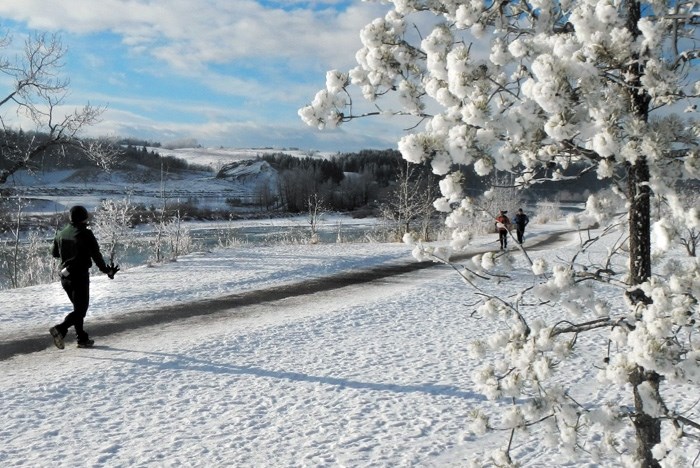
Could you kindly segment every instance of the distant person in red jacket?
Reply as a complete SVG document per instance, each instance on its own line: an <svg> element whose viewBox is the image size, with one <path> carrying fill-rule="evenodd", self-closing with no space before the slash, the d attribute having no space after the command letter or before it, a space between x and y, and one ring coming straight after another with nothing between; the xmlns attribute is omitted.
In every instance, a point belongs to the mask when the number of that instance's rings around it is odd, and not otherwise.
<svg viewBox="0 0 700 468"><path fill-rule="evenodd" d="M506 215L507 211L503 210L499 210L499 214L496 218L496 227L499 237L499 241L501 250L505 250L507 248L507 244L508 236L511 225L510 219Z"/></svg>
<svg viewBox="0 0 700 468"><path fill-rule="evenodd" d="M63 322L50 328L49 332L53 338L55 346L60 349L64 349L64 339L70 327L74 327L77 337L77 346L83 348L93 347L94 342L84 329L84 321L89 305L89 297L90 269L93 263L111 279L119 271L119 267L113 264L107 265L103 258L97 241L93 233L88 227L88 210L82 206L75 206L70 209L68 225L56 234L53 245L53 256L61 260L61 283L73 306L73 311L66 316Z"/></svg>

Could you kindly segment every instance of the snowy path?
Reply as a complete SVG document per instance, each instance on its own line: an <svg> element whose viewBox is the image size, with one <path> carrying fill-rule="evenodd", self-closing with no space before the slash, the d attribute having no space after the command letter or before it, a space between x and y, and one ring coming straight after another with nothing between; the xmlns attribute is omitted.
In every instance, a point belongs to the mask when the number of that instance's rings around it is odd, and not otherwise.
<svg viewBox="0 0 700 468"><path fill-rule="evenodd" d="M436 305L431 284L419 284L420 277L414 275L397 281L344 288L341 301L334 290L308 297L283 299L263 306L253 305L237 320L192 318L157 329L136 330L101 340L102 346L89 351L70 348L60 354L53 349L3 362L2 400L8 415L0 432L0 461L37 466L145 466L149 465L248 466L415 466L460 442L455 438L472 403L482 398L469 392L463 329L474 325L455 303L452 312ZM434 276L435 280L453 275L446 271ZM406 295L411 295L411 307L406 307Z"/></svg>
<svg viewBox="0 0 700 468"><path fill-rule="evenodd" d="M471 302L459 277L448 267L436 264L428 274L418 271L377 278L370 282L325 288L248 302L230 310L222 305L203 316L194 316L138 328L125 327L100 337L96 349L84 350L70 346L61 352L47 346L46 335L42 350L0 361L3 424L0 428L0 463L4 466L236 466L240 467L337 466L460 466L465 445L475 440L467 433L466 416L485 399L469 390L476 363L470 361L464 349L474 336L483 336L491 325L470 318ZM363 255L382 259L375 268L390 256L380 247L363 246ZM89 326L110 323L97 316ZM282 281L276 287L288 287L292 282Z"/></svg>
<svg viewBox="0 0 700 468"><path fill-rule="evenodd" d="M96 322L88 315L89 331L95 337L107 336L127 330L160 324L195 316L208 316L216 312L227 311L235 316L240 315L241 306L263 303L288 297L303 295L340 288L350 285L366 283L393 276L437 266L432 262L417 262L411 259L404 259L397 262L395 257L386 256L378 259L391 261L364 268L354 268L355 264L351 261L345 269L341 266L339 272L332 270L330 274L321 277L309 276L299 273L294 281L281 281L290 277L284 275L278 282L264 283L264 287L258 289L254 282L251 289L235 294L226 293L226 288L221 288L218 296L196 300L196 298L156 307L149 303L142 310L135 306L130 313L113 314ZM40 351L47 348L46 327L33 327L29 330L24 326L14 333L0 332L0 361L15 355ZM569 230L542 233L535 236L528 242L528 251L561 244L562 240L571 235ZM454 257L455 262L489 250L489 247L482 246L472 250L469 255ZM58 284L54 284L54 296L63 297ZM234 284L238 288L242 288L239 277ZM194 281L194 279L184 277L182 281ZM90 311L95 311L94 299ZM127 303L130 296L126 293ZM188 287L182 284L183 290Z"/></svg>

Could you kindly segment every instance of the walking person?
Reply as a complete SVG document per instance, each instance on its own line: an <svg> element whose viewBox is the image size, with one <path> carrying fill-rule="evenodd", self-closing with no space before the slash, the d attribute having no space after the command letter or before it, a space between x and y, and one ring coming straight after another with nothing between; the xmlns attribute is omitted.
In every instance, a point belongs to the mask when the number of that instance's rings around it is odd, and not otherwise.
<svg viewBox="0 0 700 468"><path fill-rule="evenodd" d="M94 342L84 329L84 321L89 305L89 286L90 270L93 261L101 271L113 279L115 274L119 271L119 267L112 264L108 266L103 259L98 243L93 233L88 227L88 210L82 206L73 206L69 213L69 224L56 234L53 244L53 256L60 259L60 277L62 286L73 306L73 311L68 314L61 323L51 327L49 331L57 348L64 349L64 339L70 327L74 327L77 337L77 346L83 348L92 347Z"/></svg>
<svg viewBox="0 0 700 468"><path fill-rule="evenodd" d="M508 236L511 225L510 219L506 216L507 211L503 210L499 210L499 214L496 218L496 227L499 237L500 249L504 251L507 247Z"/></svg>
<svg viewBox="0 0 700 468"><path fill-rule="evenodd" d="M529 222L528 216L524 213L522 208L520 208L515 216L514 215L513 221L516 227L517 240L519 244L522 244L524 235L525 228Z"/></svg>

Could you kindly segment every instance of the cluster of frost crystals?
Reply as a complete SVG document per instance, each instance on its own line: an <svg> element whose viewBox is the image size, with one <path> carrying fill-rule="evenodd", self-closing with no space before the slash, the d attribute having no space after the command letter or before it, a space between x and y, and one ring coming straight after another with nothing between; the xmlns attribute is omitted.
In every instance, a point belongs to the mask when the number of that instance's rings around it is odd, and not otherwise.
<svg viewBox="0 0 700 468"><path fill-rule="evenodd" d="M421 48L426 52L426 69L430 72L431 80L433 80L433 90L432 97L437 97L435 85L447 82L447 65L446 61L447 51L454 41L454 38L449 29L446 25L441 25L433 30L421 43Z"/></svg>
<svg viewBox="0 0 700 468"><path fill-rule="evenodd" d="M664 252L671 248L673 236L673 228L667 219L661 219L652 224L652 236L654 240L655 248Z"/></svg>
<svg viewBox="0 0 700 468"><path fill-rule="evenodd" d="M607 225L611 220L617 216L620 210L621 197L611 192L609 193L591 195L587 198L585 209L582 213L571 215L567 218L568 224L585 229L586 228L595 225Z"/></svg>
<svg viewBox="0 0 700 468"><path fill-rule="evenodd" d="M628 361L664 376L668 382L682 383L687 382L700 383L700 363L697 359L700 342L687 333L695 328L698 317L697 295L700 291L700 268L697 263L673 274L665 281L657 278L652 278L641 286L646 296L651 299L651 304L637 303L634 310L635 323L633 329L620 328L617 338L618 343L625 345L627 350L626 357Z"/></svg>
<svg viewBox="0 0 700 468"><path fill-rule="evenodd" d="M535 275L542 275L546 273L548 266L546 260L543 258L538 258L533 261L532 268L532 270Z"/></svg>
<svg viewBox="0 0 700 468"><path fill-rule="evenodd" d="M445 197L441 197L441 198L436 199L433 203L434 208L439 212L445 213L449 213L452 209L452 205L449 200L449 199Z"/></svg>
<svg viewBox="0 0 700 468"><path fill-rule="evenodd" d="M450 201L448 202L457 202L463 198L462 178L461 173L455 172L448 175L442 180L440 181L439 186L442 195Z"/></svg>
<svg viewBox="0 0 700 468"><path fill-rule="evenodd" d="M461 251L466 249L471 243L474 237L473 233L471 231L463 229L458 229L453 231L450 244L451 248L455 251Z"/></svg>
<svg viewBox="0 0 700 468"><path fill-rule="evenodd" d="M417 234L413 232L410 232L403 235L402 241L408 245L413 246L412 255L418 261L448 262L452 253L451 247L430 245L421 242Z"/></svg>
<svg viewBox="0 0 700 468"><path fill-rule="evenodd" d="M489 428L489 420L488 415L480 411L476 410L474 413L470 414L470 418L471 422L470 427L471 432L477 435L482 435L486 433Z"/></svg>
<svg viewBox="0 0 700 468"><path fill-rule="evenodd" d="M320 129L336 127L342 120L343 114L338 110L345 107L347 103L345 96L341 95L348 83L348 75L335 70L327 71L326 82L326 89L319 91L310 105L304 107L298 110L298 114L305 123Z"/></svg>
<svg viewBox="0 0 700 468"><path fill-rule="evenodd" d="M408 161L414 163L421 163L427 158L431 151L433 140L429 135L422 133L420 134L410 134L401 138L398 144L398 148L403 158Z"/></svg>
<svg viewBox="0 0 700 468"><path fill-rule="evenodd" d="M407 80L402 80L398 86L400 103L407 113L419 115L421 114L425 106L421 98L423 93L422 87L414 83Z"/></svg>
<svg viewBox="0 0 700 468"><path fill-rule="evenodd" d="M454 190L458 190L458 185L453 187L445 187L445 192L446 196L437 200L434 204L437 210L449 213L446 217L445 222L446 227L452 230L451 248L455 251L463 250L469 246L475 235L475 230L474 226L481 221L481 216L471 197L462 198L457 207L453 209L450 200L455 198L459 199L461 195L456 197ZM462 176L456 174L450 179L444 179L454 181ZM451 195L450 198L446 195Z"/></svg>
<svg viewBox="0 0 700 468"><path fill-rule="evenodd" d="M348 79L348 73L343 73L337 70L332 70L327 72L326 77L326 88L330 94L337 94L344 90L347 85L349 84Z"/></svg>

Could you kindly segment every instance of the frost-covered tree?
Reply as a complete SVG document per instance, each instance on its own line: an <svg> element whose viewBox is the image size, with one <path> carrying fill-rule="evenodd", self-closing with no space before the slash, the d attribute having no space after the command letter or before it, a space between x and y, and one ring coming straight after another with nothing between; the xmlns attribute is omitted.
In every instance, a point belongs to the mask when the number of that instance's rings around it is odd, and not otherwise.
<svg viewBox="0 0 700 468"><path fill-rule="evenodd" d="M429 173L419 166L406 163L399 166L396 178L380 207L381 217L389 223L389 228L393 239L400 240L405 234L415 231L421 240L428 240L433 215L435 211L433 201L436 196L436 190L434 181Z"/></svg>
<svg viewBox="0 0 700 468"><path fill-rule="evenodd" d="M310 236L309 241L311 244L315 244L319 243L319 225L323 217L328 211L325 201L318 193L312 193L307 200L307 219L310 229Z"/></svg>
<svg viewBox="0 0 700 468"><path fill-rule="evenodd" d="M685 218L676 218L669 216L664 216L664 213L667 209L665 203L661 203L661 212L658 217L659 219L653 226L653 232L657 240L657 244L662 248L667 249L670 243L677 239L684 248L689 256L695 257L698 244L700 244L700 230L696 225L686 222L686 218L697 219L700 215L700 187L696 186L691 186L677 192L677 198L672 205L677 207L679 206L683 207L686 214Z"/></svg>
<svg viewBox="0 0 700 468"><path fill-rule="evenodd" d="M27 229L29 222L29 217L25 215L26 201L20 197L3 203L2 207L12 222L12 227L1 234L9 234L9 240L0 244L0 269L8 280L7 285L12 288L20 288L50 282L55 269L55 262L47 260L46 255L47 248L45 234L38 229L31 228Z"/></svg>
<svg viewBox="0 0 700 468"><path fill-rule="evenodd" d="M129 197L119 200L103 200L96 211L91 224L93 230L102 243L103 249L108 256L112 265L117 259L117 254L122 252L130 246L134 239L129 231L133 228L133 222L132 218L135 213L135 209Z"/></svg>
<svg viewBox="0 0 700 468"><path fill-rule="evenodd" d="M358 66L349 71L328 71L325 88L298 114L309 125L327 129L358 118L376 115L414 116L424 126L402 137L397 146L406 160L418 163L430 162L434 172L443 176L436 207L446 213L448 224L455 227L453 249L463 249L471 236L459 229L478 205L462 193L455 175L459 165L472 165L478 174L488 177L494 170L512 172L523 189L546 180L568 180L592 171L615 187L618 199L591 196L579 224L587 217L609 233L621 223L614 213L624 207L626 237L610 254L627 256L626 272L612 271L606 261L597 269L581 263L582 256L565 265L532 264L543 283L507 301L481 293L485 299L480 312L508 322L508 330L490 342L503 354L502 367L483 370L479 387L491 397L511 396L517 404L501 425L517 431L551 420L563 446L581 448L585 430L602 433L605 442L594 449L634 465L671 466L685 455L674 449L679 439L697 432L700 426L664 403L665 390L686 382L700 383L700 344L694 336L700 293L698 265L652 273L650 195L664 198L671 206L668 215L697 230L698 216L687 216L675 193L678 180L700 178L699 125L693 118L700 92L697 65L700 54L696 26L700 20L700 5L693 1L589 0L471 1L449 0L386 0L392 8L361 30L362 47L356 54ZM612 385L622 381L632 389L633 405L599 408L573 401L566 389L550 383L555 370L582 333L610 329L611 347L602 374ZM591 297L584 285L590 278L619 286L628 303L624 311ZM536 323L528 318L528 307L540 301L565 305L561 323ZM635 444L621 444L624 422L633 425ZM358 103L357 91L376 108L366 112ZM508 451L495 463L511 463ZM494 426L477 416L485 430ZM585 249L593 238L581 242Z"/></svg>
<svg viewBox="0 0 700 468"><path fill-rule="evenodd" d="M14 173L23 169L32 169L32 164L49 153L69 151L87 158L103 168L109 168L113 163L117 153L113 145L106 141L79 138L82 130L97 123L105 108L89 105L64 113L61 109L67 96L69 84L68 80L59 76L66 51L58 36L41 34L28 37L21 52L15 56L11 54L12 37L5 35L0 36L0 74L3 78L0 88L0 110L10 110L20 118L30 122L33 128L18 129L16 124L10 123L6 117L0 116L0 186Z"/></svg>

